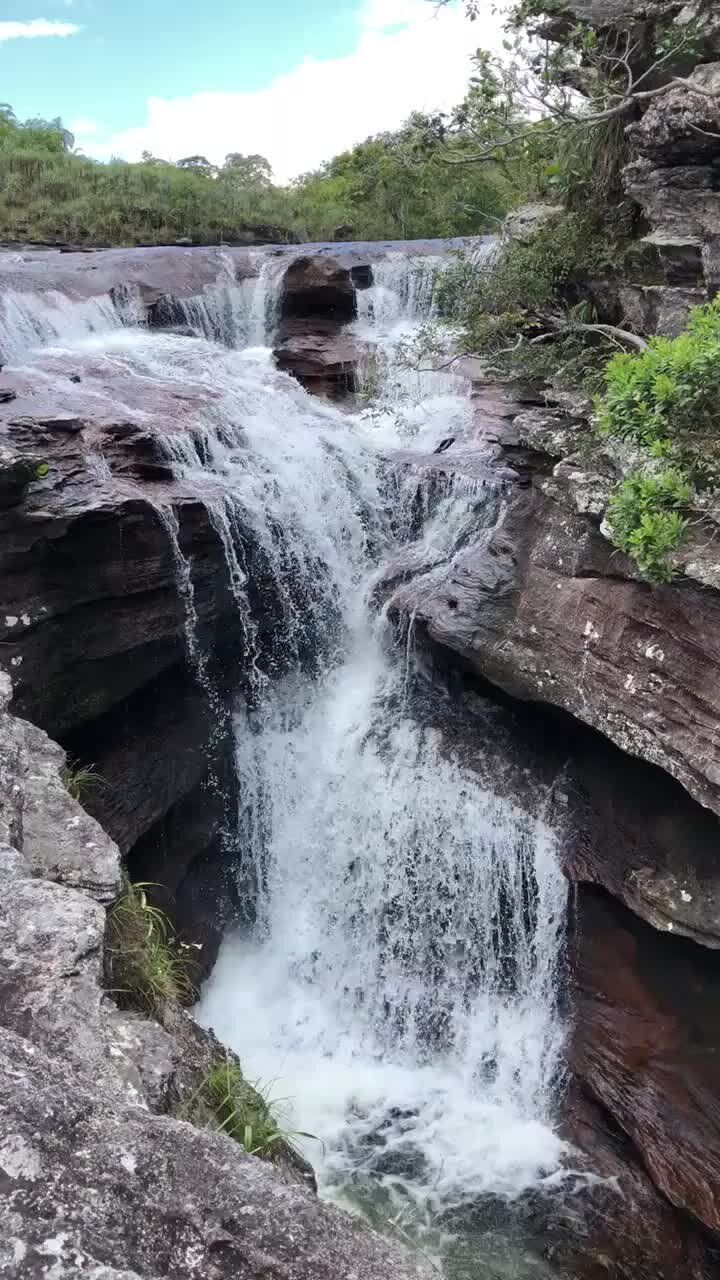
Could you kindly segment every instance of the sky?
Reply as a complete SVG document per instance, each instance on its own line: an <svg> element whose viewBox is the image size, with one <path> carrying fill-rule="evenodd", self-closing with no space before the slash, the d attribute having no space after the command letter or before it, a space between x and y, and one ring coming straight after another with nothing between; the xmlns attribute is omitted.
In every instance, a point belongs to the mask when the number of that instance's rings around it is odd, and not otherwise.
<svg viewBox="0 0 720 1280"><path fill-rule="evenodd" d="M470 56L477 47L499 47L501 22L493 0L485 0L488 16L470 24L459 1L439 9L429 0L0 0L0 96L21 118L61 116L87 156L138 159L144 149L171 161L199 152L218 164L230 150L266 155L278 182L309 170L375 132L399 126L413 109L447 109L462 98L471 69Z"/></svg>

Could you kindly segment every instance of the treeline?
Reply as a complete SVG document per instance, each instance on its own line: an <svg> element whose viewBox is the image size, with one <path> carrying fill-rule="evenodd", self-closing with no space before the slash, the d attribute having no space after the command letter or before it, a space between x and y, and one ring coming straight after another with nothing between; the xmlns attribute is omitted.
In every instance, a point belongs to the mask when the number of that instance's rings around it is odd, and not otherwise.
<svg viewBox="0 0 720 1280"><path fill-rule="evenodd" d="M268 160L258 155L229 154L222 166L213 166L204 156L190 156L174 164L145 152L142 161L132 164L116 158L105 164L79 154L61 119L19 121L8 106L0 108L0 239L59 241L81 244L137 245L170 243L182 239L209 244L241 240L247 227L277 228L281 238L307 240L416 238L476 234L492 229L518 197L517 178L498 165L470 166L449 164L447 155L462 142L445 143L431 118L415 115L400 130L373 137L286 186L274 185Z"/></svg>

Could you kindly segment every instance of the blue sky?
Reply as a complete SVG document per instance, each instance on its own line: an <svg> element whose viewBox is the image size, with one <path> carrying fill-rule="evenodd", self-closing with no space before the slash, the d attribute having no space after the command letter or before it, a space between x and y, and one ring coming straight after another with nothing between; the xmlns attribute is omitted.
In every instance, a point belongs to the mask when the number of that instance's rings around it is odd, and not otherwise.
<svg viewBox="0 0 720 1280"><path fill-rule="evenodd" d="M219 161L229 149L266 153L280 179L291 177L376 130L397 126L413 107L446 107L461 97L470 69L469 56L475 45L496 43L498 21L489 11L487 21L469 25L460 6L439 12L426 0L201 0L24 0L0 0L0 94L21 116L61 114L86 152L104 158L114 153L133 159L145 148L172 159L198 150Z"/></svg>

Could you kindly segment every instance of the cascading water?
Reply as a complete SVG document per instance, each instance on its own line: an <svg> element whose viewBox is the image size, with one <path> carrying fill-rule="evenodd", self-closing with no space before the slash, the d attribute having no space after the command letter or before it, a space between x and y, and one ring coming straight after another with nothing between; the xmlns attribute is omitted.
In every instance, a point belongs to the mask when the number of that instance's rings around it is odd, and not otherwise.
<svg viewBox="0 0 720 1280"><path fill-rule="evenodd" d="M169 387L173 403L194 405L187 421L162 436L179 487L204 500L223 548L247 651L235 719L240 804L237 845L243 857L242 881L257 885L254 926L228 935L196 1013L239 1053L248 1074L289 1099L287 1126L317 1135L306 1147L325 1193L413 1232L458 1276L546 1276L544 1265L519 1244L474 1244L474 1262L454 1272L448 1259L446 1214L488 1197L505 1202L559 1176L565 1149L553 1126L564 1039L558 997L566 891L540 801L522 807L493 788L491 744L474 744L489 766L479 772L446 741L439 702L418 684L406 645L368 605L380 566L405 538L418 564L441 565L465 537L498 519L501 496L483 481L434 486L388 459L393 449L411 444L419 455L470 426L469 386L453 373L410 370L402 357L404 340L433 310L434 276L426 261L419 278L406 258L388 257L376 266L374 287L361 294L356 334L367 342L377 372L361 409L350 414L312 398L291 378L274 370L267 343L277 288L275 259L243 298L243 323L221 333L200 311L190 325L203 339L117 326L117 312L106 316L105 333L88 339L86 327L48 335L83 363L82 393L134 414L143 388ZM191 565L179 552L177 523L161 513L174 548L191 654L197 645ZM59 356L36 357L36 375L51 379Z"/></svg>
<svg viewBox="0 0 720 1280"><path fill-rule="evenodd" d="M121 325L124 320L109 294L85 300L72 300L55 290L42 294L17 292L8 290L0 294L0 364L15 364L30 351L60 341L65 346L94 333L105 332Z"/></svg>
<svg viewBox="0 0 720 1280"><path fill-rule="evenodd" d="M225 259L223 272L214 286L203 293L186 298L174 298L168 303L161 303L159 318L162 322L188 328L199 336L233 349L273 345L279 318L280 285L288 263L283 257L260 257L257 273L238 281L231 260Z"/></svg>

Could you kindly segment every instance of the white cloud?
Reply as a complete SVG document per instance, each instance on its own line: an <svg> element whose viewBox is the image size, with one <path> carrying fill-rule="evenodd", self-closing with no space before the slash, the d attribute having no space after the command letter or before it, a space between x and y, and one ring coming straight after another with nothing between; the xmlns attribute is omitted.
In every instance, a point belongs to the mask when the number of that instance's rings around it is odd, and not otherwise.
<svg viewBox="0 0 720 1280"><path fill-rule="evenodd" d="M321 61L309 58L259 91L234 93L209 91L172 99L149 97L145 123L93 143L88 149L101 159L114 155L136 160L144 149L171 160L198 152L219 163L229 151L259 152L269 158L277 179L284 180L308 170L373 133L399 126L413 109L447 109L462 98L471 69L469 58L478 46L499 46L501 19L494 15L471 25L460 5L437 9L425 0L369 0L359 15L359 33L355 50L343 57Z"/></svg>
<svg viewBox="0 0 720 1280"><path fill-rule="evenodd" d="M78 117L70 122L69 128L72 133L77 136L86 136L99 132L100 126L96 121L85 117Z"/></svg>
<svg viewBox="0 0 720 1280"><path fill-rule="evenodd" d="M40 18L27 21L0 21L0 43L19 38L33 38L53 36L58 37L66 37L78 33L82 28L76 24Z"/></svg>

